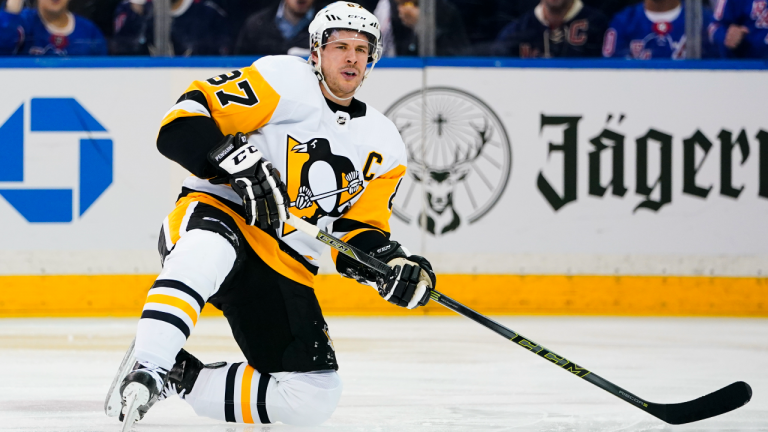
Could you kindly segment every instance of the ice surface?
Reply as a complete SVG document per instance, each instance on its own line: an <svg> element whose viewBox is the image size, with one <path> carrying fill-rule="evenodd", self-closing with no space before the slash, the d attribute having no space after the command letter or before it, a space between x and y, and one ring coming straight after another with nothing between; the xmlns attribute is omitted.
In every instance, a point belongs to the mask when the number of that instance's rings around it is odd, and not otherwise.
<svg viewBox="0 0 768 432"><path fill-rule="evenodd" d="M276 432L287 431L696 431L768 431L768 319L498 317L503 324L653 403L670 403L691 400L739 380L749 382L755 394L747 406L716 418L682 426L670 426L513 344L463 317L422 318L329 318L345 389L338 409L328 422L319 428L296 428L284 425L235 425L198 417L186 403L176 398L158 403L136 427L136 431ZM37 431L118 431L121 424L103 414L103 400L116 369L135 331L135 319L0 319L0 430ZM202 318L185 347L205 362L243 360L224 319Z"/></svg>

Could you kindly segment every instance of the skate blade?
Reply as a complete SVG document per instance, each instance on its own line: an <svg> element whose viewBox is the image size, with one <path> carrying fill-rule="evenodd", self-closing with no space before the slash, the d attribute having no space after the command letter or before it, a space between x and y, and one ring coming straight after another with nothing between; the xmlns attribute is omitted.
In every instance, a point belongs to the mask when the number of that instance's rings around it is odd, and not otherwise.
<svg viewBox="0 0 768 432"><path fill-rule="evenodd" d="M123 403L125 408L123 411L124 416L122 432L126 432L131 430L136 422L140 419L139 408L143 405L147 404L150 398L150 392L146 387L138 383L129 383L124 390Z"/></svg>
<svg viewBox="0 0 768 432"><path fill-rule="evenodd" d="M138 419L139 415L138 410L139 404L137 400L139 395L135 392L125 397L126 409L126 413L123 419L123 426L120 432L127 432L132 430L134 425Z"/></svg>
<svg viewBox="0 0 768 432"><path fill-rule="evenodd" d="M120 394L120 386L124 378L130 371L135 361L134 352L135 354L135 340L134 338L119 367L116 375L111 385L105 400L104 409L107 416L112 417L117 417L120 413L122 409L122 398Z"/></svg>

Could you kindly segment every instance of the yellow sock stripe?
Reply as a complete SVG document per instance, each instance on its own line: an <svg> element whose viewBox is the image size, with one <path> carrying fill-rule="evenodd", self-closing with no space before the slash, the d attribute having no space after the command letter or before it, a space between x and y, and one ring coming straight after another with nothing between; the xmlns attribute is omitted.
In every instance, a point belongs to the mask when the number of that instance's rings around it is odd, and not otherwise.
<svg viewBox="0 0 768 432"><path fill-rule="evenodd" d="M149 296L148 296L145 304L152 303L156 303L163 304L175 307L181 310L189 316L194 326L196 324L198 317L198 312L187 302L179 298L168 295L160 294L154 294Z"/></svg>
<svg viewBox="0 0 768 432"><path fill-rule="evenodd" d="M252 381L255 370L250 365L246 365L243 375L241 389L241 404L243 423L254 423L251 411L251 391Z"/></svg>

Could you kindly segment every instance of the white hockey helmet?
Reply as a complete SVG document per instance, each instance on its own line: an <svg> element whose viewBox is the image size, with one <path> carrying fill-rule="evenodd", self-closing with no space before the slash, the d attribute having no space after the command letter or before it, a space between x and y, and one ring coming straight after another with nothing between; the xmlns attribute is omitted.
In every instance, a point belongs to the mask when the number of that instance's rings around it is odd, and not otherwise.
<svg viewBox="0 0 768 432"><path fill-rule="evenodd" d="M326 44L329 37L335 30L352 30L366 37L369 44L369 53L367 62L370 67L364 77L365 79L381 57L382 50L380 25L376 16L358 4L346 1L337 1L327 6L318 12L309 26L310 40L310 53L317 52L319 62L313 62L311 54L308 60L314 67L315 73L320 81L327 87L321 68L320 49ZM350 98L342 99L336 99L345 100Z"/></svg>

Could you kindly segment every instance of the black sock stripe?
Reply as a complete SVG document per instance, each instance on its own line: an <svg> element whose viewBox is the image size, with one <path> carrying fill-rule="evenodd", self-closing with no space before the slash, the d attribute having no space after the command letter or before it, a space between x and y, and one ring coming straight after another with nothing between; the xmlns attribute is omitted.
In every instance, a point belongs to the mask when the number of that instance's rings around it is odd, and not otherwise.
<svg viewBox="0 0 768 432"><path fill-rule="evenodd" d="M234 393L235 387L235 381L238 368L243 363L239 362L231 365L227 373L225 388L225 420L228 422L236 422L235 413Z"/></svg>
<svg viewBox="0 0 768 432"><path fill-rule="evenodd" d="M164 312L153 310L144 310L141 316L142 319L152 319L162 321L170 324L176 327L184 334L186 338L189 338L191 332L189 327L184 320L172 314Z"/></svg>
<svg viewBox="0 0 768 432"><path fill-rule="evenodd" d="M176 280L166 279L157 279L151 288L170 288L175 289L181 291L190 296L196 301L200 308L201 311L206 302L196 291L187 285L182 282Z"/></svg>
<svg viewBox="0 0 768 432"><path fill-rule="evenodd" d="M270 424L271 422L268 416L266 406L266 395L268 386L271 376L269 373L262 373L260 377L258 390L257 393L257 410L261 424Z"/></svg>

